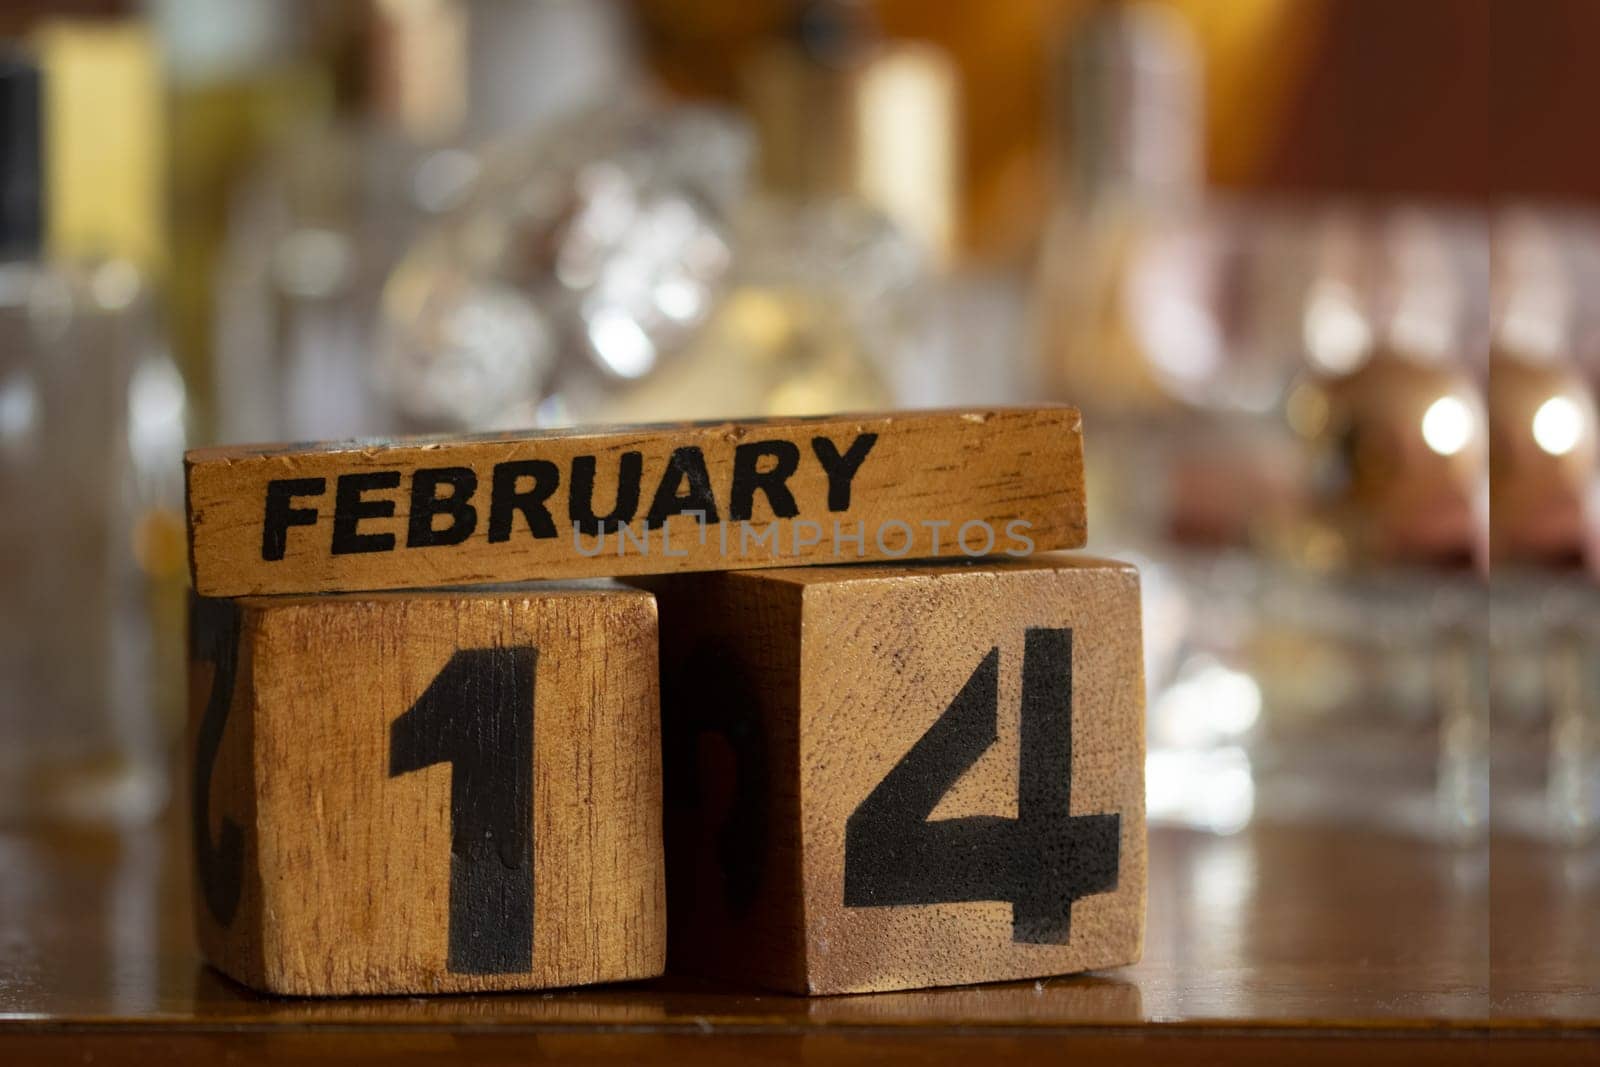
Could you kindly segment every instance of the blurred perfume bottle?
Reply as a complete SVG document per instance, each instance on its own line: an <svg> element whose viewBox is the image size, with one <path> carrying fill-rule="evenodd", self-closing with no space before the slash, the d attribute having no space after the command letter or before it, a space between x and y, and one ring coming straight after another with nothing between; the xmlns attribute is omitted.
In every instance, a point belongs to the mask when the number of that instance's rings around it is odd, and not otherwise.
<svg viewBox="0 0 1600 1067"><path fill-rule="evenodd" d="M726 290L681 357L630 388L611 391L593 410L606 422L772 415L800 415L884 408L895 402L890 377L894 368L913 355L920 330L918 297L926 292L921 253L884 216L856 202L840 199L797 204L764 198L745 204L735 219L735 258Z"/></svg>
<svg viewBox="0 0 1600 1067"><path fill-rule="evenodd" d="M875 407L890 400L895 365L906 361L917 336L916 283L925 276L930 247L949 247L949 215L916 190L899 190L894 168L861 147L882 142L884 126L898 124L900 140L937 183L950 180L948 122L921 148L915 122L951 111L948 69L916 49L864 46L848 5L807 5L777 65L758 61L752 75L763 154L776 137L794 137L796 99L815 104L816 130L802 151L779 152L765 189L751 196L750 138L743 123L711 109L661 106L637 95L587 110L546 133L500 141L488 150L472 197L421 236L385 286L377 366L379 383L404 426L420 429L475 428L510 424L712 417ZM927 235L921 241L890 220L895 209L917 219ZM783 179L785 165L800 168L793 184ZM857 163L823 165L847 155Z"/></svg>
<svg viewBox="0 0 1600 1067"><path fill-rule="evenodd" d="M368 0L358 70L367 87L348 116L297 131L266 160L262 173L240 196L232 219L218 344L221 432L233 439L324 438L391 432L408 424L406 411L396 412L372 353L383 284L421 232L466 201L486 161L478 144L504 134L506 122L523 137L550 121L549 114L611 90L587 71L617 72L609 5L468 3L464 0ZM507 82L521 91L515 112L502 105Z"/></svg>
<svg viewBox="0 0 1600 1067"><path fill-rule="evenodd" d="M8 740L0 757L0 817L139 820L157 811L166 798L165 751L178 701L179 630L173 610L183 583L180 478L186 412L183 385L165 348L155 312L152 268L159 262L159 86L151 41L136 25L58 24L43 30L37 41L40 60L10 52L0 66L0 233L4 253L0 284L0 468L6 597L0 617L0 731Z"/></svg>
<svg viewBox="0 0 1600 1067"><path fill-rule="evenodd" d="M1295 549L1297 562L1319 569L1335 566L1411 563L1469 565L1483 550L1488 441L1483 404L1473 379L1455 366L1422 360L1388 348L1374 353L1357 372L1332 380L1303 384L1293 398L1294 419L1311 437L1314 476L1310 511Z"/></svg>
<svg viewBox="0 0 1600 1067"><path fill-rule="evenodd" d="M860 3L800 3L784 36L753 54L743 73L744 97L757 133L757 190L732 217L732 266L723 296L679 359L627 389L613 391L594 411L604 419L699 418L872 409L917 398L943 373L934 322L934 270L953 259L956 209L956 86L952 63L931 45L882 40Z"/></svg>
<svg viewBox="0 0 1600 1067"><path fill-rule="evenodd" d="M958 205L958 84L953 61L931 43L884 39L861 0L813 0L794 4L794 14L783 36L753 52L742 69L742 98L757 127L760 144L758 172L762 190L798 201L858 200L882 213L937 265L948 265L955 253Z"/></svg>
<svg viewBox="0 0 1600 1067"><path fill-rule="evenodd" d="M159 44L168 92L167 165L169 169L171 264L167 287L173 348L190 389L201 438L214 436L216 305L222 286L223 248L232 193L256 164L265 145L331 107L332 92L315 52L320 36L344 5L314 4L307 0L147 0L145 8Z"/></svg>
<svg viewBox="0 0 1600 1067"><path fill-rule="evenodd" d="M1451 567L1483 562L1488 540L1489 432L1483 397L1485 339L1473 319L1487 304L1487 236L1476 222L1414 212L1396 212L1374 220L1336 215L1323 221L1315 277L1306 291L1302 324L1306 367L1284 406L1287 424L1305 444L1312 472L1302 510L1290 524L1291 538L1274 529L1262 542L1312 570L1416 564Z"/></svg>
<svg viewBox="0 0 1600 1067"><path fill-rule="evenodd" d="M1501 218L1495 237L1496 319L1489 378L1489 410L1493 463L1491 490L1492 554L1497 563L1565 569L1589 564L1600 571L1600 427L1593 388L1577 359L1580 316L1591 297L1573 260L1581 250L1575 239L1558 237L1559 218L1524 211ZM1590 289L1600 290L1600 276L1588 279ZM1588 238L1600 248L1592 230ZM1581 226L1567 232L1583 234Z"/></svg>
<svg viewBox="0 0 1600 1067"><path fill-rule="evenodd" d="M1497 563L1492 578L1491 638L1489 664L1492 698L1494 822L1498 831L1586 847L1600 842L1600 587L1568 570Z"/></svg>

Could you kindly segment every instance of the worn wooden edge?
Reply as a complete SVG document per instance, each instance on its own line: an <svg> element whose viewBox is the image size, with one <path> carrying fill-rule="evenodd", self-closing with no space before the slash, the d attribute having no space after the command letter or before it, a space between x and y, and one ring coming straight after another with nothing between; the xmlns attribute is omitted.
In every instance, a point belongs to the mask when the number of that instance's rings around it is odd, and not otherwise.
<svg viewBox="0 0 1600 1067"><path fill-rule="evenodd" d="M786 426L803 427L818 423L918 419L928 417L1035 412L1060 414L1065 431L1082 434L1082 411L1071 405L1055 403L836 412L823 415L731 418L669 422L606 424L587 424L565 428L522 429L460 434L432 434L384 437L359 437L313 442L225 444L192 448L185 452L185 466L267 457L288 458L299 456L347 453L364 454L411 449L422 455L446 445L539 442L558 440L601 445L620 436L700 430L742 438L758 427Z"/></svg>

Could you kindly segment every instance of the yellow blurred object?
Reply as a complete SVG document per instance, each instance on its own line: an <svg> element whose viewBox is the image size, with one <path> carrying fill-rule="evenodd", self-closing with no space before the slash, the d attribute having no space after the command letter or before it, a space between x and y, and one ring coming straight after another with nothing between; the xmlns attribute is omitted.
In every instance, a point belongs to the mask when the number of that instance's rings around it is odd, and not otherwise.
<svg viewBox="0 0 1600 1067"><path fill-rule="evenodd" d="M1192 274L1192 230L1203 178L1203 149L1200 142L1205 96L1204 68L1190 25L1163 5L1133 2L1096 11L1078 26L1061 61L1059 111L1063 144L1056 146L1068 162L1060 197L1041 244L1038 299L1044 384L1052 397L1068 399L1091 410L1140 415L1172 409L1176 404L1155 364L1172 330L1155 337L1150 324L1171 315L1169 294ZM1205 324L1183 321L1181 334L1196 337Z"/></svg>
<svg viewBox="0 0 1600 1067"><path fill-rule="evenodd" d="M144 573L154 578L186 577L187 555L186 531L182 517L168 511L150 510L137 517L134 525L132 537L134 559Z"/></svg>
<svg viewBox="0 0 1600 1067"><path fill-rule="evenodd" d="M1140 263L1149 258L1149 247L1160 238L1159 224L1151 219L1135 220L1130 212L1110 211L1080 214L1062 212L1052 220L1043 243L1038 303L1043 349L1043 381L1049 395L1125 415L1170 411L1176 405L1154 372L1135 317L1130 291Z"/></svg>
<svg viewBox="0 0 1600 1067"><path fill-rule="evenodd" d="M958 87L958 235L967 253L1002 257L1034 243L1048 199L1048 153L1040 142L1056 117L1048 113L1052 56L1065 33L1070 35L1084 16L1105 5L1084 0L986 0L982 3L930 3L925 0L873 0L863 5L892 42L923 41L947 56ZM1326 0L1158 0L1192 27L1202 50L1209 88L1204 132L1209 180L1225 186L1260 187L1267 179L1334 6ZM746 0L737 4L700 0L634 0L646 58L670 86L691 93L731 97L743 62L780 32L794 5L784 0Z"/></svg>
<svg viewBox="0 0 1600 1067"><path fill-rule="evenodd" d="M772 191L809 197L856 196L882 211L919 242L936 262L947 262L954 256L958 205L957 83L954 67L942 51L928 44L885 42L865 37L835 46L838 54L822 54L786 40L757 51L745 68L744 93L759 132L762 182Z"/></svg>
<svg viewBox="0 0 1600 1067"><path fill-rule="evenodd" d="M378 0L375 6L376 24L371 88L373 110L393 118L409 137L420 142L437 140L456 134L467 113L468 15L465 0Z"/></svg>
<svg viewBox="0 0 1600 1067"><path fill-rule="evenodd" d="M153 35L140 23L69 20L44 24L35 37L45 78L47 251L54 259L126 259L146 271L160 271L166 264L163 143L164 111L159 63Z"/></svg>
<svg viewBox="0 0 1600 1067"><path fill-rule="evenodd" d="M258 161L262 148L332 110L331 91L313 68L284 64L239 73L221 80L179 85L175 88L168 151L172 168L172 199L179 207L172 219L173 269L170 288L173 347L197 405L196 416L204 428L212 419L216 281L231 197L243 174Z"/></svg>

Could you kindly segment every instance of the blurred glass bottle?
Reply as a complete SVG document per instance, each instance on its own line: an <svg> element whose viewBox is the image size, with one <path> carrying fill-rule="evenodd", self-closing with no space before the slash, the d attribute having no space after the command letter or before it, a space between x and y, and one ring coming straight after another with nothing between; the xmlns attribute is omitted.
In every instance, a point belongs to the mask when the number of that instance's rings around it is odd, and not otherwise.
<svg viewBox="0 0 1600 1067"><path fill-rule="evenodd" d="M1489 727L1486 566L1489 434L1483 400L1488 296L1488 238L1478 217L1416 208L1364 212L1328 211L1317 221L1313 276L1301 308L1304 367L1284 404L1284 422L1303 448L1307 474L1293 507L1257 527L1255 542L1272 582L1261 602L1261 628L1251 646L1258 677L1274 713L1260 739L1262 800L1278 810L1362 821L1474 845L1488 829Z"/></svg>
<svg viewBox="0 0 1600 1067"><path fill-rule="evenodd" d="M1600 839L1600 581L1600 424L1593 387L1580 362L1600 285L1600 217L1525 206L1504 212L1494 231L1494 326L1488 392L1492 463L1491 490L1495 770L1494 801L1498 829L1580 845Z"/></svg>
<svg viewBox="0 0 1600 1067"><path fill-rule="evenodd" d="M422 222L460 202L479 165L475 155L459 144L467 93L467 11L459 0L372 0L364 27L366 114L360 118L310 123L287 134L237 196L230 216L219 294L216 358L218 433L228 440L314 439L379 433L390 425L369 383L369 339L381 284Z"/></svg>
<svg viewBox="0 0 1600 1067"><path fill-rule="evenodd" d="M1144 554L1150 675L1150 816L1227 830L1253 817L1357 819L1471 842L1485 829L1487 725L1482 590L1469 566L1481 545L1488 485L1480 374L1466 313L1482 306L1482 237L1418 212L1398 212L1369 230L1327 210L1219 197L1202 189L1202 72L1192 29L1170 6L1098 4L1075 29L1064 63L1065 183L1042 253L1038 295L1044 380L1055 395L1085 409L1087 472L1097 543Z"/></svg>
<svg viewBox="0 0 1600 1067"><path fill-rule="evenodd" d="M451 0L366 0L353 79L363 84L343 116L295 131L265 161L262 174L241 192L231 219L218 347L221 430L229 439L307 439L385 433L416 425L403 397L372 358L383 284L421 232L467 201L486 161L480 142L527 137L559 113L622 87L628 79L612 5Z"/></svg>
<svg viewBox="0 0 1600 1067"><path fill-rule="evenodd" d="M726 417L880 407L893 397L892 373L912 355L928 315L919 285L927 275L928 251L863 195L859 170L819 167L860 142L878 143L883 124L925 116L926 96L945 101L933 110L948 117L950 86L944 66L912 63L910 69L936 72L922 97L915 77L879 75L877 63L906 67L898 46L857 48L856 30L826 33L803 17L797 39L850 45L804 66L807 79L829 71L834 93L774 93L785 103L756 114L763 140L794 135L796 101L811 100L817 117L841 107L851 118L815 122L819 132L809 150L789 154L821 177L787 185L777 170L769 188L751 196L749 136L742 123L713 110L628 99L578 115L553 132L502 143L486 153L484 171L471 201L424 235L386 286L379 374L408 426L438 429L512 424ZM948 217L923 206L931 242L948 239ZM848 15L847 5L819 5L829 15Z"/></svg>
<svg viewBox="0 0 1600 1067"><path fill-rule="evenodd" d="M1141 314L1137 285L1141 263L1150 259L1150 243L1161 241L1194 213L1202 190L1204 79L1199 48L1187 23L1170 9L1140 3L1097 6L1072 28L1056 84L1058 200L1042 246L1040 305L1044 348L1043 379L1051 393L1120 413L1171 408L1171 399L1159 374L1166 353L1140 331L1163 316Z"/></svg>
<svg viewBox="0 0 1600 1067"><path fill-rule="evenodd" d="M177 611L184 579L181 527L181 458L185 437L185 391L158 329L152 268L160 261L159 79L150 38L140 27L121 24L57 24L42 30L37 41L42 63L12 52L0 72L0 232L6 249L0 279L0 446L6 539L0 711L7 743L0 757L0 814L7 818L59 816L136 821L158 811L167 794L165 758L178 706L181 647Z"/></svg>
<svg viewBox="0 0 1600 1067"><path fill-rule="evenodd" d="M626 100L581 111L551 128L501 141L485 151L482 174L469 201L423 232L386 283L374 365L378 386L393 406L399 425L412 430L457 430L597 417L606 397L671 361L706 320L727 277L730 258L728 216L744 189L748 142L741 124L715 111Z"/></svg>
<svg viewBox="0 0 1600 1067"><path fill-rule="evenodd" d="M1298 218L1270 204L1220 199L1205 190L1203 137L1205 92L1201 50L1185 17L1163 4L1098 4L1070 28L1055 90L1058 193L1041 245L1035 300L1041 387L1047 396L1081 406L1092 429L1086 440L1097 541L1120 546L1168 541L1236 547L1248 540L1249 525L1277 505L1297 474L1287 442L1272 417L1293 369L1294 318L1305 269Z"/></svg>

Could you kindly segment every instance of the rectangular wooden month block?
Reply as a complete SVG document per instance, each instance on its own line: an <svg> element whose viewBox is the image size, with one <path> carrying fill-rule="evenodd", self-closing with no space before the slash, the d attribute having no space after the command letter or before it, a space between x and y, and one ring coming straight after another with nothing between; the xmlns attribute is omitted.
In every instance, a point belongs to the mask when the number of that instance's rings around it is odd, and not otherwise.
<svg viewBox="0 0 1600 1067"><path fill-rule="evenodd" d="M248 986L275 993L325 995L543 988L647 977L662 973L665 949L656 611L651 595L636 589L548 589L193 601L191 606L190 727L197 922L201 947L213 965Z"/></svg>
<svg viewBox="0 0 1600 1067"><path fill-rule="evenodd" d="M799 992L845 993L1028 978L1132 963L1141 955L1146 887L1144 796L1144 706L1138 574L1131 565L1085 557L1046 555L1026 559L902 566L861 565L635 579L657 593L663 636L663 714L669 878L669 967Z"/></svg>
<svg viewBox="0 0 1600 1067"><path fill-rule="evenodd" d="M1081 419L1071 407L1037 407L693 424L259 448L212 448L190 452L186 462L190 558L196 590L208 596L414 588L555 578L737 569L875 559L977 555L1081 547L1085 536Z"/></svg>

